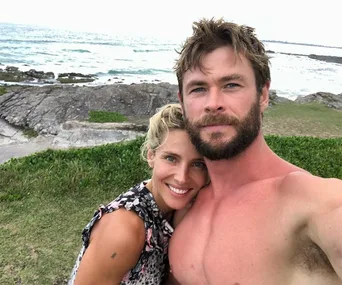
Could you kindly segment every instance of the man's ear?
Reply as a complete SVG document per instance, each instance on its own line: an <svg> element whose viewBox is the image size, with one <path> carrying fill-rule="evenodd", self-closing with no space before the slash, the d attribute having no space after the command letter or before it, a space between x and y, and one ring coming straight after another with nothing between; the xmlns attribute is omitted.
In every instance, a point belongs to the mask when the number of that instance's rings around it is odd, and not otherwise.
<svg viewBox="0 0 342 285"><path fill-rule="evenodd" d="M262 113L265 111L269 104L269 97L270 81L268 81L264 86L262 89L261 95L259 99L259 103L261 112Z"/></svg>
<svg viewBox="0 0 342 285"><path fill-rule="evenodd" d="M183 115L183 117L185 117L185 113L183 101L183 98L180 92L178 91L177 95L180 103Z"/></svg>
<svg viewBox="0 0 342 285"><path fill-rule="evenodd" d="M181 91L178 91L177 96L179 101L182 106L183 104L183 98L181 93L179 92Z"/></svg>
<svg viewBox="0 0 342 285"><path fill-rule="evenodd" d="M149 168L153 168L154 166L154 162L155 152L153 150L149 149L148 148L147 157L148 165L151 167Z"/></svg>

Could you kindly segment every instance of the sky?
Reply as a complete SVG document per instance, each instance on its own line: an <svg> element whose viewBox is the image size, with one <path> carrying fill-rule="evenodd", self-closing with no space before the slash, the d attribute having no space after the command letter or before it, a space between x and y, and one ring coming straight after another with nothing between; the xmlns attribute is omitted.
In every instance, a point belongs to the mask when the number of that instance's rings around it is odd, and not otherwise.
<svg viewBox="0 0 342 285"><path fill-rule="evenodd" d="M94 32L101 32L109 34L120 34L148 36L183 39L191 34L191 23L201 18L222 17L227 20L240 24L244 24L254 27L259 38L263 40L279 40L337 46L342 46L342 38L339 29L342 25L340 18L339 0L312 1L308 0L223 0L172 0L168 1L156 0L96 0L92 1L78 0L60 0L56 1L36 0L18 0L14 1L2 1L1 5L0 22L41 25L49 27Z"/></svg>

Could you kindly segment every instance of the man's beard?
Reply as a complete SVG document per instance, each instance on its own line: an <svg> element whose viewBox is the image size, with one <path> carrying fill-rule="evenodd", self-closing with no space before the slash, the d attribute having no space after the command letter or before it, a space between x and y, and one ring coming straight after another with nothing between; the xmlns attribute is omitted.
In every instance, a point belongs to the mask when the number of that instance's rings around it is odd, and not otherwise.
<svg viewBox="0 0 342 285"><path fill-rule="evenodd" d="M247 148L255 140L259 133L261 124L260 117L260 107L257 100L251 107L247 115L240 121L236 118L221 114L208 114L200 120L194 123L189 121L185 113L185 122L186 128L190 136L192 142L195 146L198 152L205 157L211 160L229 159L235 157ZM202 139L200 133L201 127L208 126L211 125L230 125L235 128L236 134L235 136L229 138L225 141L220 141L223 134L219 132L215 132L210 135L210 142L207 142Z"/></svg>

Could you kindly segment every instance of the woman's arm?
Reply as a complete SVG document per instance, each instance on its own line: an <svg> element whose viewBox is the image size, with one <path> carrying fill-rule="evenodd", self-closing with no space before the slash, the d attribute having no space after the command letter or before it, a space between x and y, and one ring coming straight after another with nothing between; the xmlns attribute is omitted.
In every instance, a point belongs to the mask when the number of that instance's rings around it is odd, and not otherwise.
<svg viewBox="0 0 342 285"><path fill-rule="evenodd" d="M122 209L117 210L117 211L104 215L99 222L95 225L90 237L90 243L82 259L75 280L75 285L119 285L126 273L135 266L140 256L144 246L145 238L145 229L143 220L133 212Z"/></svg>

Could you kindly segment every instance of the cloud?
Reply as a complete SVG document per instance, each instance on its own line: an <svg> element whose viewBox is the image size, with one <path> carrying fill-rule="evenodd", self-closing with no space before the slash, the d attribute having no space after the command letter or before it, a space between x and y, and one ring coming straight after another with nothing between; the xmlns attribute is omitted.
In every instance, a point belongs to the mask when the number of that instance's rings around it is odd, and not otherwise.
<svg viewBox="0 0 342 285"><path fill-rule="evenodd" d="M15 1L5 1L2 5L2 11L9 11L0 15L0 21L5 22L46 25L48 26L109 33L115 34L150 35L178 38L183 38L191 33L191 22L202 17L224 17L237 23L246 24L253 26L260 38L282 40L307 42L336 45L342 45L342 39L338 38L339 12L338 1L332 0L325 0L324 3L305 0L289 0L281 2L276 2L269 0L257 0L233 1L211 0L207 2L201 2L197 0L174 0L170 1L150 0L128 0L116 2L109 0L98 0L90 2L75 0L61 0L53 2L48 2L41 0L19 0Z"/></svg>

